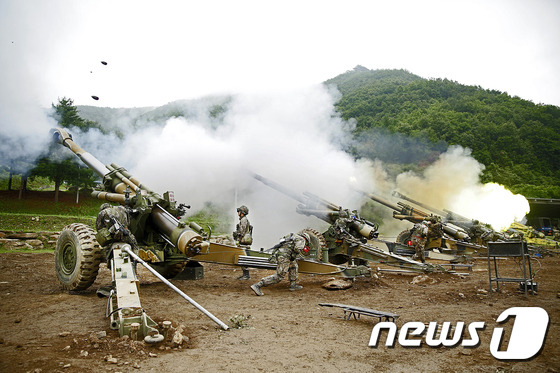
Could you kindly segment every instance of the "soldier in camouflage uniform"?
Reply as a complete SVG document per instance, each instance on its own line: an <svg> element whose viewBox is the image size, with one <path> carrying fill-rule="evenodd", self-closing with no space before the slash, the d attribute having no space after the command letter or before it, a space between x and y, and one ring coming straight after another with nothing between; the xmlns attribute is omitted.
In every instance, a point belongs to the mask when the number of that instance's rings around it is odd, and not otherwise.
<svg viewBox="0 0 560 373"><path fill-rule="evenodd" d="M472 242L480 245L485 243L482 237L485 233L485 230L482 224L477 220L473 220L471 225L467 231L468 234L471 239L471 243Z"/></svg>
<svg viewBox="0 0 560 373"><path fill-rule="evenodd" d="M353 223L353 219L350 216L348 210L340 210L338 218L335 221L333 225L337 238L342 239L350 237L350 238L354 238L350 232L351 228L351 224Z"/></svg>
<svg viewBox="0 0 560 373"><path fill-rule="evenodd" d="M101 205L99 213L96 220L96 239L101 246L106 248L111 244L115 242L123 242L131 244L134 247L138 245L135 238L128 230L130 222L129 209L124 206L114 206L108 203L105 203ZM119 223L124 229L122 230L115 229L115 221Z"/></svg>
<svg viewBox="0 0 560 373"><path fill-rule="evenodd" d="M411 240L414 245L415 253L412 258L414 260L420 260L423 264L425 261L425 247L427 239L428 229L428 223L425 219L423 221L414 225L412 229L412 233Z"/></svg>
<svg viewBox="0 0 560 373"><path fill-rule="evenodd" d="M236 209L239 217L239 222L236 226L236 231L233 232L233 237L237 245L246 246L250 246L252 243L252 227L247 217L249 210L245 205L243 205ZM237 280L246 280L250 279L250 275L248 267L242 267L243 274Z"/></svg>
<svg viewBox="0 0 560 373"><path fill-rule="evenodd" d="M427 219L428 223L428 231L426 236L428 242L434 241L442 238L444 233L443 230L443 226L441 220L441 218L435 216L431 216Z"/></svg>
<svg viewBox="0 0 560 373"><path fill-rule="evenodd" d="M130 244L134 248L139 246L133 234L129 231L130 217L130 208L123 206L114 206L108 203L101 204L99 213L96 220L96 239L105 251L104 255L109 265L112 256L111 245L116 242L121 242ZM98 296L104 296L110 298L111 291L115 289L111 286L102 286L97 291ZM133 265L134 272L136 270L136 261ZM121 225L118 227L115 225Z"/></svg>
<svg viewBox="0 0 560 373"><path fill-rule="evenodd" d="M260 296L264 295L260 289L263 287L278 283L285 277L286 273L289 273L290 291L299 290L303 287L297 284L298 274L298 267L296 259L309 251L310 238L307 233L301 233L297 234L291 234L283 238L274 248L271 260L277 262L277 273L266 277L251 286L256 295Z"/></svg>

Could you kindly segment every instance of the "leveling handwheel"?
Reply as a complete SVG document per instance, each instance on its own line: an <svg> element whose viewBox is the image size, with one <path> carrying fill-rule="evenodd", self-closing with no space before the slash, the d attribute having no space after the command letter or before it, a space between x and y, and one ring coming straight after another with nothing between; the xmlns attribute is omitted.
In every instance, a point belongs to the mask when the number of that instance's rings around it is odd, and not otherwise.
<svg viewBox="0 0 560 373"><path fill-rule="evenodd" d="M74 223L63 228L57 241L55 252L55 268L59 279L64 289L77 291L86 289L93 284L97 275L102 256L102 249L96 240L94 230L85 224L78 223Z"/></svg>
<svg viewBox="0 0 560 373"><path fill-rule="evenodd" d="M311 240L310 245L310 254L313 255L316 261L322 261L322 251L327 247L327 243L323 235L318 231L314 229L308 227L298 232L299 233L307 233Z"/></svg>

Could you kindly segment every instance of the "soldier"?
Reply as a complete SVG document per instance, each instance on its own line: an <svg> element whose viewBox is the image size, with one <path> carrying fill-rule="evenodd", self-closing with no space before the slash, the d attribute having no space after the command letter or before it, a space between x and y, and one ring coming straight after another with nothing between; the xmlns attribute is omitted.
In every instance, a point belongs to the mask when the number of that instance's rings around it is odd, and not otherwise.
<svg viewBox="0 0 560 373"><path fill-rule="evenodd" d="M250 246L252 243L252 231L253 227L251 226L247 217L249 210L247 206L243 205L236 209L239 217L239 222L236 226L236 230L233 234L233 237L237 244L243 246ZM250 279L250 275L248 267L242 267L243 274L237 280L246 280Z"/></svg>
<svg viewBox="0 0 560 373"><path fill-rule="evenodd" d="M297 284L298 274L298 267L296 259L300 256L309 251L310 237L307 233L292 234L293 233L282 238L279 244L275 246L270 260L277 262L277 270L276 274L265 277L258 282L252 285L251 288L258 297L264 295L260 289L263 287L278 283L285 277L286 273L289 273L289 278L290 284L289 291L301 290L303 287Z"/></svg>
<svg viewBox="0 0 560 373"><path fill-rule="evenodd" d="M115 242L125 242L130 244L134 247L138 245L135 238L128 230L130 222L129 209L124 206L113 206L107 202L101 205L99 213L96 220L96 239L101 246L105 247ZM115 228L115 222L121 225L122 229Z"/></svg>
<svg viewBox="0 0 560 373"><path fill-rule="evenodd" d="M412 229L412 235L411 240L414 244L415 252L412 259L415 260L420 260L423 264L425 261L425 254L424 252L427 239L428 227L429 223L425 220L414 225Z"/></svg>
<svg viewBox="0 0 560 373"><path fill-rule="evenodd" d="M484 228L482 224L477 220L473 220L472 225L468 228L467 232L470 238L471 238L471 242L478 244L483 244L484 242L483 238L482 238L485 234L486 233Z"/></svg>
<svg viewBox="0 0 560 373"><path fill-rule="evenodd" d="M342 208L339 212L339 216L334 223L334 229L337 236L339 239L347 238L349 235L352 239L353 237L350 232L350 226L353 221L350 217L348 210L342 210Z"/></svg>
<svg viewBox="0 0 560 373"><path fill-rule="evenodd" d="M428 223L427 242L431 242L431 241L440 239L442 238L444 233L443 230L443 226L441 222L441 218L435 216L431 216L427 219Z"/></svg>

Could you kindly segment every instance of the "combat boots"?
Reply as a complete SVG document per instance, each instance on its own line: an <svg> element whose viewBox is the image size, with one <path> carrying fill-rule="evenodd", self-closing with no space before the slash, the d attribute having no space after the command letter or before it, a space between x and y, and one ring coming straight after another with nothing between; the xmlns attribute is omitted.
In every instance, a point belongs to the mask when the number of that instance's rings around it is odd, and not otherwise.
<svg viewBox="0 0 560 373"><path fill-rule="evenodd" d="M292 291L294 291L301 290L303 287L297 284L296 281L291 281L290 284L289 290Z"/></svg>
<svg viewBox="0 0 560 373"><path fill-rule="evenodd" d="M243 273L243 274L236 279L240 280L249 280L251 278L250 275L249 270L245 268L242 269Z"/></svg>
<svg viewBox="0 0 560 373"><path fill-rule="evenodd" d="M260 289L264 284L261 279L261 281L258 282L252 285L251 284L251 289L254 291L257 296L263 296L264 294Z"/></svg>

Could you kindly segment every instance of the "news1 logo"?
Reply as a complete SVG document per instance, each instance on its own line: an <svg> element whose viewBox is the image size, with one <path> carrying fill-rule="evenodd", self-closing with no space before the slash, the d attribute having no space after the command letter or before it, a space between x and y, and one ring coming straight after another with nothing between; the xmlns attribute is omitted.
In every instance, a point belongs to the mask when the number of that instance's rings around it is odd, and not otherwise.
<svg viewBox="0 0 560 373"><path fill-rule="evenodd" d="M496 359L505 360L527 360L537 355L543 347L549 323L548 313L540 307L512 307L501 313L496 320L499 323L505 323L510 317L515 317L509 341L505 350L501 346L505 331L500 327L494 328L490 344L490 352ZM421 322L407 322L401 328L398 334L398 343L404 347L421 347L422 339L409 339L409 336L424 336L425 343L431 347L455 347L459 345L466 347L477 347L480 343L478 330L485 330L485 322L480 321L470 323L467 328L468 339L463 336L465 322L457 322L452 337L449 333L451 326L450 322L443 322L439 336L437 336L437 322L430 322L426 331L426 325ZM376 348L378 344L380 335L382 330L387 329L387 337L385 345L389 347L394 347L398 328L394 322L379 322L373 328L368 345L370 347Z"/></svg>

